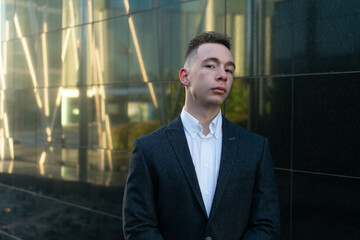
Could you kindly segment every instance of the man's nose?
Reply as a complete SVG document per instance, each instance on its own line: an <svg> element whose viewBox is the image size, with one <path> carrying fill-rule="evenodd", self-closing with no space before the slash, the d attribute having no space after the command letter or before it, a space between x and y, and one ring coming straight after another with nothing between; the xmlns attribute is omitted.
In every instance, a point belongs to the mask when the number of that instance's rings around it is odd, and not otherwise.
<svg viewBox="0 0 360 240"><path fill-rule="evenodd" d="M217 74L217 80L227 81L228 75L227 77L227 73L225 69L226 68L220 67Z"/></svg>

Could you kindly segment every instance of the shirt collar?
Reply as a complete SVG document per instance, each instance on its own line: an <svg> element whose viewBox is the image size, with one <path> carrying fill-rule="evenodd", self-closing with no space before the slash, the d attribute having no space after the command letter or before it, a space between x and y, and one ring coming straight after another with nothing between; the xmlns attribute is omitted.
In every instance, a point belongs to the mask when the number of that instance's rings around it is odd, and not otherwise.
<svg viewBox="0 0 360 240"><path fill-rule="evenodd" d="M190 134L192 138L195 138L198 132L202 133L202 127L197 119L194 117L183 108L180 116L185 130ZM209 134L215 135L215 139L219 137L222 129L222 121L221 108L219 112L217 115L212 121L210 124L209 128L210 132Z"/></svg>

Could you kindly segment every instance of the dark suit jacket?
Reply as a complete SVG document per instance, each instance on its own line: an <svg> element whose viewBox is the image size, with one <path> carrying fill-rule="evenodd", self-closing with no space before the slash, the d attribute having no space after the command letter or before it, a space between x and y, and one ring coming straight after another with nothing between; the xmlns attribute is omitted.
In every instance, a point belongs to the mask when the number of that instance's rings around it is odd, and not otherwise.
<svg viewBox="0 0 360 240"><path fill-rule="evenodd" d="M209 217L207 216L192 160L180 116L177 119L147 136L141 137L134 141L134 148L131 158L123 205L123 215L124 233L126 239L137 239L156 240L160 239L173 240L194 240L207 239L220 240L277 239L279 235L279 213L278 198L272 162L269 151L267 139L232 124L223 117L223 136L221 162L214 199Z"/></svg>

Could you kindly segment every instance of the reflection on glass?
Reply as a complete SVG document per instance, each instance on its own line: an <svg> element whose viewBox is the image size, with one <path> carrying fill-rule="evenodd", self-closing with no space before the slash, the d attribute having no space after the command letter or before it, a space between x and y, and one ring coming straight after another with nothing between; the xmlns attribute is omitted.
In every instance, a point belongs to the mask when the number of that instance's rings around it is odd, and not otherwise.
<svg viewBox="0 0 360 240"><path fill-rule="evenodd" d="M231 30L230 34L232 35L233 39L233 45L234 59L236 67L234 74L234 76L244 76L245 74L245 15L241 14L233 14L236 16L233 16L233 21L229 21L229 23L232 23L235 28L231 28Z"/></svg>
<svg viewBox="0 0 360 240"><path fill-rule="evenodd" d="M136 32L133 21L131 16L128 17L129 25L136 52L139 61L140 67L140 69L143 77L143 81L148 84L149 89L153 103L156 109L157 107L158 109L158 105L155 93L151 82L149 82L148 78L144 64L142 55L139 45ZM125 8L126 8L126 12L129 14L129 9L129 4L128 0L124 0Z"/></svg>
<svg viewBox="0 0 360 240"><path fill-rule="evenodd" d="M214 23L215 19L214 18L214 0L208 0L205 12L206 16L205 31L213 31L214 29L215 24Z"/></svg>
<svg viewBox="0 0 360 240"><path fill-rule="evenodd" d="M232 93L225 105L224 114L232 121L246 127L252 119L261 118L272 111L265 92L270 90L270 84L259 79L250 82L237 78L253 74L270 74L272 26L271 1L267 1L266 13L256 17L248 5L251 1L243 0L157 1L117 1L85 0L43 1L32 0L24 1L1 1L2 6L6 5L5 15L1 18L2 36L2 48L0 52L0 173L13 173L13 178L28 174L33 180L28 185L30 189L41 185L37 178L52 178L64 181L85 182L97 185L123 187L126 179L133 139L151 132L179 116L185 98L184 89L178 79L178 69L182 67L187 42L195 35L206 30L224 32L232 37L234 60L237 67ZM93 196L85 196L91 202ZM55 189L50 194L58 194ZM113 201L108 197L105 202Z"/></svg>
<svg viewBox="0 0 360 240"><path fill-rule="evenodd" d="M135 122L140 122L144 121L151 120L150 113L152 112L150 111L151 105L148 104L150 103L144 102L129 102L128 105L128 116L130 121Z"/></svg>
<svg viewBox="0 0 360 240"><path fill-rule="evenodd" d="M237 66L235 76L243 76L248 73L261 72L268 75L271 71L270 64L260 65L271 61L271 13L266 13L259 24L259 36L252 38L258 44L266 43L256 54L256 58L247 59L246 55L250 40L246 38L248 29L254 20L249 17L245 0L240 4L236 1L220 1L210 0L163 3L152 1L144 5L126 0L109 2L89 0L85 1L67 0L60 3L42 4L40 19L37 15L40 5L32 4L28 6L29 16L22 17L18 13L27 8L21 3L21 9L12 15L15 30L21 46L13 48L19 51L8 56L9 25L13 23L6 19L2 25L5 29L3 48L0 53L1 109L1 139L2 159L14 159L13 136L7 132L9 121L5 102L11 100L5 98L6 83L12 88L13 82L26 81L31 85L31 91L22 101L26 110L34 115L28 129L15 126L16 119L10 120L20 137L28 130L34 131L35 136L28 134L36 140L36 145L29 146L35 153L32 161L39 168L39 174L46 176L50 166L60 164L67 167L79 168L79 159L83 157L78 149L86 149L89 157L83 166L99 171L121 171L126 168L128 160L124 155L131 151L133 139L152 131L176 117L180 113L184 98L184 90L177 80L177 72L183 62L184 46L189 39L203 30L213 30L226 33L233 38L234 59ZM261 98L262 89L268 87L260 80L257 86L241 81L235 81L232 96L227 103L226 112L235 123L247 123L254 104L250 99ZM8 60L15 61L23 55L25 68L19 71L20 66L12 67L11 71L18 70L15 81L8 81ZM40 22L38 28L43 30L41 34L24 38L24 32L28 27L25 19L29 19L29 23ZM265 99L259 99L257 109L263 113ZM147 10L154 6L161 6L157 9L131 14L134 9ZM59 31L48 28L61 24ZM257 66L250 66L245 61L252 61ZM25 113L14 116L27 118ZM29 73L29 77L22 77L24 72ZM84 133L88 134L87 140L83 140ZM120 16L109 20L109 16ZM26 34L35 33L31 29ZM59 14L62 18L52 17ZM19 89L24 86L16 85ZM57 81L51 79L62 79Z"/></svg>
<svg viewBox="0 0 360 240"><path fill-rule="evenodd" d="M74 56L75 66L76 71L78 71L79 67L78 53L77 48L75 26L75 18L73 2L72 0L69 0L69 5L71 25L70 26L72 39L73 51Z"/></svg>
<svg viewBox="0 0 360 240"><path fill-rule="evenodd" d="M26 40L22 35L22 34L18 20L16 13L14 16L14 21L18 38L20 38L22 43L23 48L26 58L32 81L34 89L34 92L39 109L43 107L43 105L39 95L37 88L38 85L36 76L29 50Z"/></svg>
<svg viewBox="0 0 360 240"><path fill-rule="evenodd" d="M249 86L247 82L247 81L240 79L234 79L232 87L231 92L228 98L225 103L226 113L225 111L226 117L227 119L236 124L242 126L246 128L248 127L249 113Z"/></svg>
<svg viewBox="0 0 360 240"><path fill-rule="evenodd" d="M0 51L0 74L1 79L2 89L5 89L5 77L7 73L7 55L8 57L7 50L7 42L9 39L9 22L7 19L4 24L4 40L2 44L2 51Z"/></svg>

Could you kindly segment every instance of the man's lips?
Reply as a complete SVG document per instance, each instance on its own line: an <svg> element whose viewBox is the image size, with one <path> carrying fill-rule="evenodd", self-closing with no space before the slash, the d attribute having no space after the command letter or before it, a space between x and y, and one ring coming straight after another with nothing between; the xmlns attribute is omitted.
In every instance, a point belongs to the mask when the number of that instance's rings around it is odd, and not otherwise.
<svg viewBox="0 0 360 240"><path fill-rule="evenodd" d="M226 93L227 92L226 88L222 87L218 86L220 87L216 87L212 88L213 91L217 93Z"/></svg>

